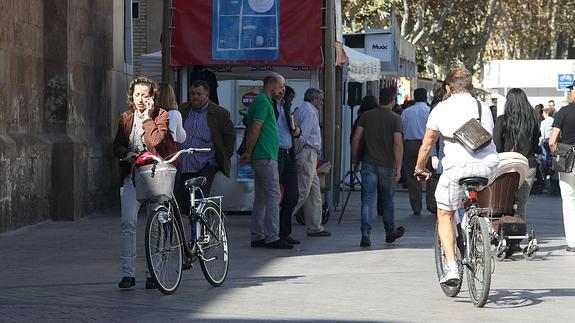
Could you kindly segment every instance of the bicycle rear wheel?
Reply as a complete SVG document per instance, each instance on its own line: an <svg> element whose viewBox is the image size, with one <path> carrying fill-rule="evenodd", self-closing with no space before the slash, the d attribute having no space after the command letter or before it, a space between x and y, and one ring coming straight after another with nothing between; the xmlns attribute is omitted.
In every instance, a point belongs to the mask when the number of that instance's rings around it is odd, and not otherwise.
<svg viewBox="0 0 575 323"><path fill-rule="evenodd" d="M227 236L222 214L217 204L212 202L208 202L203 211L202 216L204 222L198 240L204 257L200 257L200 263L204 276L210 284L216 287L221 286L227 276L229 264L229 253Z"/></svg>
<svg viewBox="0 0 575 323"><path fill-rule="evenodd" d="M183 247L181 237L174 217L166 210L158 210L148 217L146 229L145 248L148 267L149 271L159 290L165 294L173 294L179 286L182 275L182 261Z"/></svg>
<svg viewBox="0 0 575 323"><path fill-rule="evenodd" d="M434 249L436 270L439 281L441 279L445 271L447 264L447 260L444 253L441 242L439 238L438 228L436 223L435 238L435 242ZM460 268L459 272L460 278L459 282L457 286L448 286L440 283L440 287L447 297L453 297L457 296L460 291L462 282L463 275L463 271L461 267L461 254L459 248L455 245L455 254L457 263Z"/></svg>
<svg viewBox="0 0 575 323"><path fill-rule="evenodd" d="M466 264L467 282L471 300L476 307L483 307L487 300L490 291L492 262L491 255L491 248L489 230L488 225L484 218L478 216L474 216L469 223L470 228L469 247L469 253Z"/></svg>

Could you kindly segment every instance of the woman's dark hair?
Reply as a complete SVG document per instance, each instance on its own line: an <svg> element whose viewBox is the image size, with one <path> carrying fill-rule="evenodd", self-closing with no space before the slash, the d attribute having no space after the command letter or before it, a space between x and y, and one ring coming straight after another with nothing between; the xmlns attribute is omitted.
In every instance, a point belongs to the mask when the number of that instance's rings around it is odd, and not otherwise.
<svg viewBox="0 0 575 323"><path fill-rule="evenodd" d="M285 91L284 96L285 97L291 94L295 95L295 92L293 88L289 86L286 85L285 87Z"/></svg>
<svg viewBox="0 0 575 323"><path fill-rule="evenodd" d="M358 109L358 114L361 114L370 110L379 107L378 100L375 96L369 95L364 97L363 98L361 102L359 110Z"/></svg>
<svg viewBox="0 0 575 323"><path fill-rule="evenodd" d="M380 104L385 106L391 104L396 97L397 93L397 88L393 87L386 87L381 89L380 88L379 98L379 102Z"/></svg>
<svg viewBox="0 0 575 323"><path fill-rule="evenodd" d="M536 105L535 105L534 109L536 114L542 115L544 107L543 104L538 104Z"/></svg>
<svg viewBox="0 0 575 323"><path fill-rule="evenodd" d="M437 104L446 99L447 91L446 92L445 81L440 87L436 89L430 105L431 109L433 109Z"/></svg>
<svg viewBox="0 0 575 323"><path fill-rule="evenodd" d="M513 88L507 93L502 122L503 133L509 136L509 139L518 152L531 143L531 139L538 126L534 111L524 91L518 88Z"/></svg>

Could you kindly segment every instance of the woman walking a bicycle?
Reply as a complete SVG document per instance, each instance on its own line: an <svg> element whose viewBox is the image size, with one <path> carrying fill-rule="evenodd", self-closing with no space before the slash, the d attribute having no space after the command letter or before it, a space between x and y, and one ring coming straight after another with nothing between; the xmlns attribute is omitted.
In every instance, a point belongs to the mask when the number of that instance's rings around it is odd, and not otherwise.
<svg viewBox="0 0 575 323"><path fill-rule="evenodd" d="M127 104L129 109L120 116L117 132L113 144L113 151L115 156L120 159L120 189L121 211L121 235L122 245L121 249L122 269L122 279L119 284L119 288L130 288L135 286L136 229L137 225L137 218L140 205L136 198L136 193L133 180L133 162L141 153L148 152L157 156L166 157L169 153L168 146L172 137L168 135L169 130L168 123L168 112L155 106L154 99L158 91L158 86L151 80L145 77L137 77L129 85ZM154 288L153 281L149 278L146 283L146 288Z"/></svg>
<svg viewBox="0 0 575 323"><path fill-rule="evenodd" d="M487 178L490 182L494 181L499 160L493 140L484 148L474 153L469 152L460 144L446 139L444 149L444 156L442 160L443 172L438 180L435 196L437 204L437 218L438 234L441 241L447 262L444 274L440 281L441 285L454 286L460 283L459 270L455 255L455 232L452 220L455 212L460 206L463 190L459 183L459 179L467 177L480 177ZM463 68L454 68L448 74L444 83L448 98L436 106L430 113L426 126L426 130L413 174L426 180L431 177L430 170L425 168L429 156L440 134L447 138L453 137L453 133L471 118L480 119L481 124L489 133L493 132L493 119L489 108L475 99L471 94L474 90L470 72ZM477 114L481 109L481 117Z"/></svg>

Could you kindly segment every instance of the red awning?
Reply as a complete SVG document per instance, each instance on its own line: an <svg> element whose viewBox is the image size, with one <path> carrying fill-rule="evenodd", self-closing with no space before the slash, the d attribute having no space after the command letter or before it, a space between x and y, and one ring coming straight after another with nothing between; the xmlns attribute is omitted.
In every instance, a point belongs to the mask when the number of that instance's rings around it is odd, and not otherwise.
<svg viewBox="0 0 575 323"><path fill-rule="evenodd" d="M309 67L321 67L324 61L322 52L323 36L322 26L324 21L323 0L289 1L274 0L255 2L250 1L210 0L174 0L174 27L172 38L172 66L205 65L259 65ZM251 52L239 49L235 50L231 40L236 40L239 47L246 46L240 41L244 41L248 31L252 31L255 25L236 27L242 20L233 18L225 21L231 28L226 25L217 26L212 24L214 17L220 17L218 14L225 10L225 16L232 16L230 5L245 6L249 4L256 10L266 10L261 3L265 5L273 3L279 14L270 18L272 24L274 19L278 19L279 38L275 40L274 34L254 37L257 41L257 45L250 45L255 53L270 42L270 53L275 52L275 56L266 54L260 57L250 56ZM220 54L218 45L226 41L214 40L213 36L218 30L226 32L228 39L225 55L219 57L213 53L214 49ZM242 36L235 37L232 32L233 28L237 28L239 36L241 30L247 31ZM225 6L218 12L212 12L213 4ZM246 54L240 58L229 58L241 52ZM266 33L267 29L260 32Z"/></svg>

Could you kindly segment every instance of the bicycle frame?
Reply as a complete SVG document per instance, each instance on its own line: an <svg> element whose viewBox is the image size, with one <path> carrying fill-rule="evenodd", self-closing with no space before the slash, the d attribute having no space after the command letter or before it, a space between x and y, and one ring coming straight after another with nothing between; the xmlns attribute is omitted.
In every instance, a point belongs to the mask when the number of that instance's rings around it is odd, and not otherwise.
<svg viewBox="0 0 575 323"><path fill-rule="evenodd" d="M464 185L464 191L466 198L464 202L464 210L465 210L461 224L462 229L465 235L465 252L462 258L462 264L468 266L469 264L470 244L466 242L468 242L470 238L471 231L468 225L474 217L481 217L487 223L490 230L490 237L493 233L490 222L491 222L490 218L491 210L490 208L482 208L478 207L478 202L477 197L478 195L476 191L470 191L468 187Z"/></svg>
<svg viewBox="0 0 575 323"><path fill-rule="evenodd" d="M202 243L207 242L201 240L202 236L201 232L201 228L206 228L213 238L219 236L209 228L202 216L204 207L211 201L215 203L221 211L222 196L209 197L207 198L203 197L203 193L199 187L192 187L190 190L190 214L186 215L190 222L192 229L192 234L189 240L187 236L184 227L182 214L174 195L170 200L166 201L168 206L162 203L152 210L157 211L163 208L166 209L167 213L174 217L179 232L184 242L183 249L186 256L193 261L196 257L200 257L206 261L212 260L203 258ZM202 198L197 199L194 194L196 190L200 190Z"/></svg>
<svg viewBox="0 0 575 323"><path fill-rule="evenodd" d="M177 228L184 243L183 249L185 254L188 258L193 260L195 256L202 257L202 248L199 240L200 236L197 234L202 226L205 227L206 222L201 216L204 208L209 201L215 202L221 211L221 206L222 196L212 197L205 198L200 187L192 187L189 189L190 203L190 213L188 217L192 226L193 233L189 240L185 232L181 212L174 195L167 201L156 202L158 205L151 210L154 212L163 209L170 215L174 217L177 225ZM177 159L182 154L186 153L191 154L200 152L209 152L211 148L189 148L180 150L165 160L155 156L150 156L155 162L160 163L160 162L171 163ZM200 191L202 198L198 199L194 198L196 189ZM209 232L213 234L214 232Z"/></svg>

